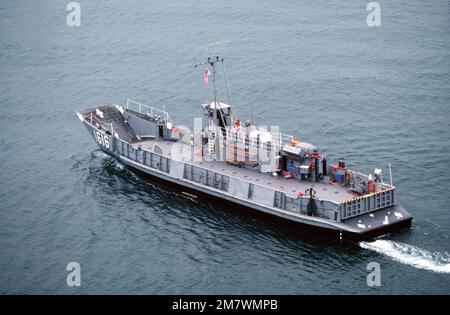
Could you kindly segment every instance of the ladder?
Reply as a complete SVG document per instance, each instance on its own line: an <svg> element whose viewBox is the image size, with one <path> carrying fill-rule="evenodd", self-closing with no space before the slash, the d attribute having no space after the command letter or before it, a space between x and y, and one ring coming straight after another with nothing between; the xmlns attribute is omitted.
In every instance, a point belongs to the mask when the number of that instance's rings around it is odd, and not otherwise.
<svg viewBox="0 0 450 315"><path fill-rule="evenodd" d="M208 150L209 154L214 154L215 148L215 143L214 145L215 139L215 137L213 133L208 137Z"/></svg>

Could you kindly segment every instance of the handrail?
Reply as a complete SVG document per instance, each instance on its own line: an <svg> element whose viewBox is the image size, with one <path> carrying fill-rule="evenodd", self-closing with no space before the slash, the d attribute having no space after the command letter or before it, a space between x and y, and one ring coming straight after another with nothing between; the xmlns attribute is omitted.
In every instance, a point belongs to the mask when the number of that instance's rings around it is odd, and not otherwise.
<svg viewBox="0 0 450 315"><path fill-rule="evenodd" d="M354 175L360 176L366 180L368 180L368 175L355 170L350 170L350 172ZM389 184L384 182L377 182L377 184L381 186L382 189L388 189L395 188L395 186Z"/></svg>
<svg viewBox="0 0 450 315"><path fill-rule="evenodd" d="M90 112L88 117L85 116L84 119L89 122L90 122L91 125L97 125L99 126L106 131L109 131L112 136L113 134L114 129L112 123L108 123L101 121L103 120L98 119L96 115L92 112Z"/></svg>
<svg viewBox="0 0 450 315"><path fill-rule="evenodd" d="M250 147L258 149L262 149L266 148L266 147L261 140L258 145L254 139L249 139L247 143L246 139L246 135L248 135L253 131L264 131L271 134L271 140L265 143L269 143L275 148L282 146L285 142L284 143L283 138L290 137L278 132L274 132L268 131L264 129L256 128L252 129L248 132L241 130L233 130L234 127L229 128L220 128L226 132L226 140L230 144L237 143L235 144L247 145ZM217 131L223 141L225 139L221 132Z"/></svg>
<svg viewBox="0 0 450 315"><path fill-rule="evenodd" d="M151 117L153 117L159 113L160 114L161 114L165 122L171 122L171 120L168 113L165 109L162 110L152 106L137 102L127 98L126 101L125 105L126 109L130 109L130 107L135 106L139 107L137 112L141 114L150 114ZM151 110L148 113L147 111L143 113L143 109Z"/></svg>

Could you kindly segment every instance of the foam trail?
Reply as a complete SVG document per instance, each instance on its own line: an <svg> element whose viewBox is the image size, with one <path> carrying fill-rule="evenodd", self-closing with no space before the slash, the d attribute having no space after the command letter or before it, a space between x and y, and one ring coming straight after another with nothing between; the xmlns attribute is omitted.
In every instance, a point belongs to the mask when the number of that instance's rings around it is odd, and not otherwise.
<svg viewBox="0 0 450 315"><path fill-rule="evenodd" d="M388 240L377 240L373 242L361 242L360 245L362 248L372 250L390 257L395 261L418 268L440 273L450 273L450 256L447 252L443 253L433 253L419 248L415 246Z"/></svg>
<svg viewBox="0 0 450 315"><path fill-rule="evenodd" d="M118 161L115 161L114 165L117 169L122 170L124 169L124 165Z"/></svg>
<svg viewBox="0 0 450 315"><path fill-rule="evenodd" d="M92 152L92 155L96 158L105 158L110 156L104 152L100 150L96 150Z"/></svg>

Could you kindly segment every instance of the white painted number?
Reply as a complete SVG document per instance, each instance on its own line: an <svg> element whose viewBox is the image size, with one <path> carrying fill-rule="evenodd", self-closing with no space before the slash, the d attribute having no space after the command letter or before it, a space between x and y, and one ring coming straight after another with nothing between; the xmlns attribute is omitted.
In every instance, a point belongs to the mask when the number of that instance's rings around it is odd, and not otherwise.
<svg viewBox="0 0 450 315"><path fill-rule="evenodd" d="M105 147L109 149L110 147L109 137L105 134L98 132L100 131L95 131L96 135L96 139L98 143Z"/></svg>

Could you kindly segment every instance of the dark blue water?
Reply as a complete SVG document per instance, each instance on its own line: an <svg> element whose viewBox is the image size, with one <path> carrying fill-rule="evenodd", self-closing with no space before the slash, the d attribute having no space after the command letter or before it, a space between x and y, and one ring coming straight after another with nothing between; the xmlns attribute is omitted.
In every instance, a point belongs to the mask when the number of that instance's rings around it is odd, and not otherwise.
<svg viewBox="0 0 450 315"><path fill-rule="evenodd" d="M449 293L450 183L450 10L448 1L381 1L381 27L369 28L366 23L368 1L175 1L81 1L81 27L66 26L66 1L0 1L0 164L0 293L371 293ZM218 41L227 42L210 50L225 56L237 118L249 119L252 106L257 124L279 125L285 133L293 133L299 139L317 144L334 159L345 157L348 163L365 171L391 164L400 200L415 218L413 229L372 244L347 245L295 234L284 228L204 202L195 203L159 185L144 180L99 151L75 115L76 110L102 104L122 102L127 97L152 104L165 104L175 122L189 125L211 93L202 84L202 70L193 70L192 63L209 55L202 45ZM81 288L69 288L66 284L66 265L73 260L81 264ZM366 285L367 263L379 262L382 273L382 287L371 288Z"/></svg>

